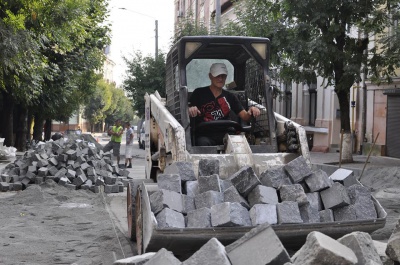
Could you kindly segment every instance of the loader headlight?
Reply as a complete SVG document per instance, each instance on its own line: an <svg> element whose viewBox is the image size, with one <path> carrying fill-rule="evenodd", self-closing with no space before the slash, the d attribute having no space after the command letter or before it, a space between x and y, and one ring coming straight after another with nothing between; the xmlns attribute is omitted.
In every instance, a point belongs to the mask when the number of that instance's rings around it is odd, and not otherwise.
<svg viewBox="0 0 400 265"><path fill-rule="evenodd" d="M185 59L186 59L191 55L200 47L202 43L200 42L187 42L185 46Z"/></svg>
<svg viewBox="0 0 400 265"><path fill-rule="evenodd" d="M260 56L261 58L265 60L267 57L267 44L265 43L252 43L251 45L256 51Z"/></svg>

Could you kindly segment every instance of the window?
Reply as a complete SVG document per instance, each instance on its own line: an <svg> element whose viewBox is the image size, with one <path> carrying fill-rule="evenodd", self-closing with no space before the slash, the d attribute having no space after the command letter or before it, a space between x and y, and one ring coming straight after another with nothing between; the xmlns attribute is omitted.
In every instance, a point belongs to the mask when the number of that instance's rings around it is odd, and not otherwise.
<svg viewBox="0 0 400 265"><path fill-rule="evenodd" d="M317 84L315 83L311 83L309 87L310 100L309 109L309 125L311 126L315 126L316 115L317 109Z"/></svg>
<svg viewBox="0 0 400 265"><path fill-rule="evenodd" d="M285 85L285 111L284 116L289 119L291 118L292 102L292 83L290 82L286 82Z"/></svg>
<svg viewBox="0 0 400 265"><path fill-rule="evenodd" d="M203 59L193 59L186 67L187 87L189 92L193 91L199 87L210 86L210 80L208 76L210 67L213 63L224 63L226 66L228 71L228 75L226 80L226 84L233 82L234 74L234 70L232 64L227 60Z"/></svg>

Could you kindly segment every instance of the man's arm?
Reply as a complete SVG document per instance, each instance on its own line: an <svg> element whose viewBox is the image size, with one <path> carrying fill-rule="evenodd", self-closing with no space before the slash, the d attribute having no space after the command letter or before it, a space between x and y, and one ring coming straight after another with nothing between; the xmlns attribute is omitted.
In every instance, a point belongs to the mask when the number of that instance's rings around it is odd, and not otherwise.
<svg viewBox="0 0 400 265"><path fill-rule="evenodd" d="M124 127L120 126L118 131L113 135L117 136L121 136L123 132L123 128Z"/></svg>
<svg viewBox="0 0 400 265"><path fill-rule="evenodd" d="M250 120L252 116L257 117L260 115L260 111L257 107L251 106L248 111L242 110L239 114L239 116L242 120L246 121L250 121Z"/></svg>
<svg viewBox="0 0 400 265"><path fill-rule="evenodd" d="M133 142L134 134L133 129L131 135L130 133L129 143Z"/></svg>
<svg viewBox="0 0 400 265"><path fill-rule="evenodd" d="M192 117L196 117L196 116L201 114L202 113L198 110L197 106L192 106L194 107L189 107L189 116Z"/></svg>

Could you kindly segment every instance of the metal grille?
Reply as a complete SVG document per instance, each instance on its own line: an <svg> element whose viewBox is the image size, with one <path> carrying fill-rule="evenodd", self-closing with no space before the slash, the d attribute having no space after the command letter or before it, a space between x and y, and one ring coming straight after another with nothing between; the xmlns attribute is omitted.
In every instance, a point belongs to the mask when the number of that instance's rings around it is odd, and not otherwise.
<svg viewBox="0 0 400 265"><path fill-rule="evenodd" d="M179 80L178 62L177 49L169 54L167 59L166 66L166 107L171 114L176 118L178 122L181 122L180 106L179 95L179 87L180 89Z"/></svg>
<svg viewBox="0 0 400 265"><path fill-rule="evenodd" d="M386 135L387 156L391 157L400 158L400 139L398 135L400 130L400 96L388 96L387 117L387 137Z"/></svg>
<svg viewBox="0 0 400 265"><path fill-rule="evenodd" d="M248 107L254 106L258 104L264 106L264 110L261 111L261 115L257 118L254 129L254 133L261 137L270 137L268 118L268 108L266 102L265 80L262 66L258 64L255 60L251 59L246 62L246 73L245 92L248 99ZM267 144L271 144L271 140L267 139Z"/></svg>

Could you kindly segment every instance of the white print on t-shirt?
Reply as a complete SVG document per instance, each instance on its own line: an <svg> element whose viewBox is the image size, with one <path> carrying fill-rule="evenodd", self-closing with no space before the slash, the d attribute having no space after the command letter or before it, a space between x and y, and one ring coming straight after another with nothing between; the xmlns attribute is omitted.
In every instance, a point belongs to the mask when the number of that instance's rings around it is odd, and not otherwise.
<svg viewBox="0 0 400 265"><path fill-rule="evenodd" d="M211 114L212 115L214 120L216 120L220 119L224 117L224 115L221 109L219 109L212 111Z"/></svg>

